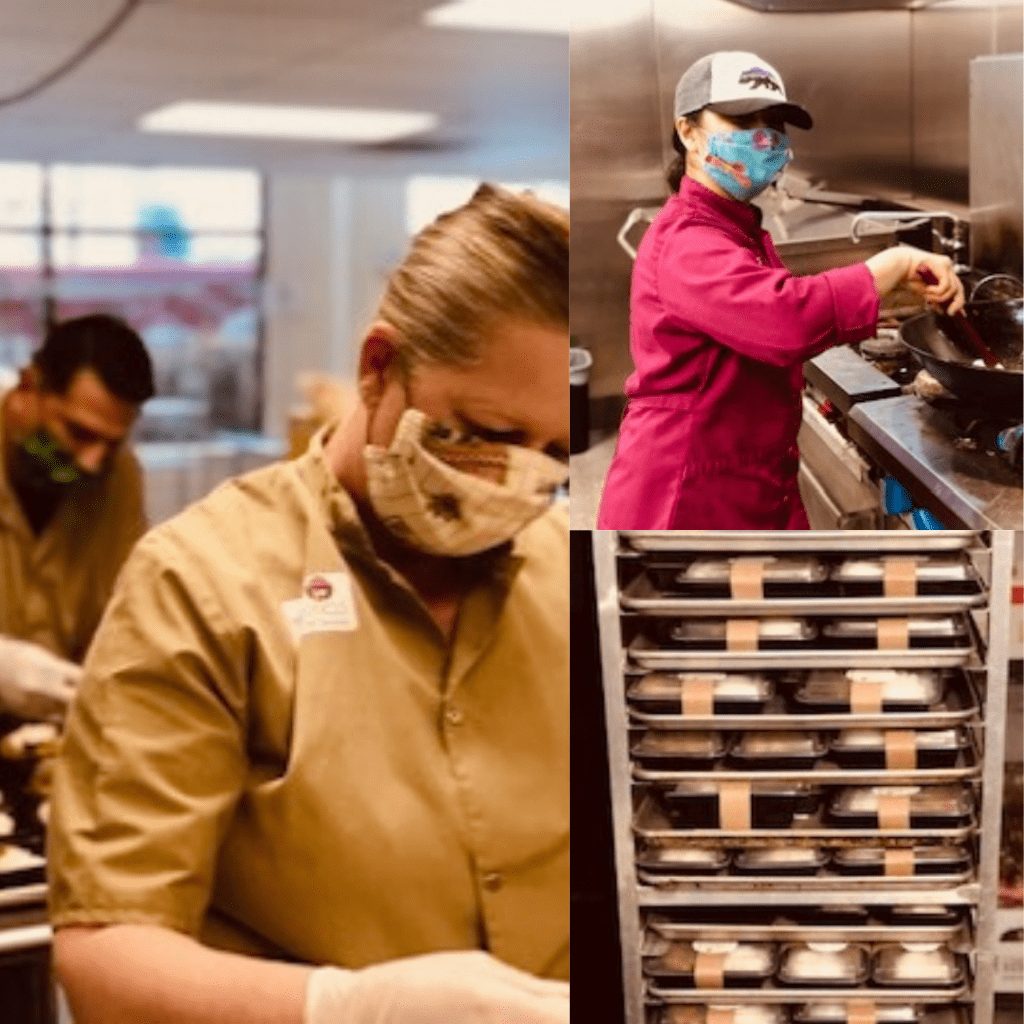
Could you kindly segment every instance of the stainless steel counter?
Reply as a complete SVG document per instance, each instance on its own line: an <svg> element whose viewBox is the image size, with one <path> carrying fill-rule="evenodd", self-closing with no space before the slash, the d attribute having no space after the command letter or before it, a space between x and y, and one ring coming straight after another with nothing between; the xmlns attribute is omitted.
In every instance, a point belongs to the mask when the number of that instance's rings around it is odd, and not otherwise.
<svg viewBox="0 0 1024 1024"><path fill-rule="evenodd" d="M871 458L904 485L918 506L934 513L947 528L1020 530L1024 525L1024 491L1020 474L1000 460L984 453L955 447L951 440L958 432L944 413L911 394L858 403L848 415L848 431L851 438Z"/></svg>

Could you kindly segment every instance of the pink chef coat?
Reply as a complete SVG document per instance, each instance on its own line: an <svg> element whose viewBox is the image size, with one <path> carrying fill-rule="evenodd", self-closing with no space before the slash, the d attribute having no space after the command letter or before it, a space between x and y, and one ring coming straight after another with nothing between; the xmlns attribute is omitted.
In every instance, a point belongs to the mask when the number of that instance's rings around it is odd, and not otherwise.
<svg viewBox="0 0 1024 1024"><path fill-rule="evenodd" d="M760 229L761 211L757 206L722 197L686 176L678 192L669 199L644 236L635 264L631 290L631 349L635 370L624 385L628 404L601 501L598 529L808 529L797 485L799 458L796 441L801 419L802 362L830 347L873 336L880 305L871 273L864 263L799 278L785 270L767 231Z"/></svg>

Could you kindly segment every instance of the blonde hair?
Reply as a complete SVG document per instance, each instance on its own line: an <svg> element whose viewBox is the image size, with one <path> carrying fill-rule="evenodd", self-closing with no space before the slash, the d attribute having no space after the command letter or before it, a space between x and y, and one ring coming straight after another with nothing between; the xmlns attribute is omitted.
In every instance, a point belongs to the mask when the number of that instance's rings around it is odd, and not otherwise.
<svg viewBox="0 0 1024 1024"><path fill-rule="evenodd" d="M520 194L483 183L465 205L442 215L415 236L408 255L390 277L376 317L397 330L399 349L405 362L422 361L444 364L470 365L477 361L491 329L504 320L520 320L557 328L568 327L569 213L528 193Z"/></svg>

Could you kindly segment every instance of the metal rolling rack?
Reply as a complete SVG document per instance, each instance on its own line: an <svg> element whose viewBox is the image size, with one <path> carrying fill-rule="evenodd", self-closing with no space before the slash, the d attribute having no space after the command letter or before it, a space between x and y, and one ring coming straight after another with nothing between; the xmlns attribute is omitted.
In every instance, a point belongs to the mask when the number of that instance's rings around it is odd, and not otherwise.
<svg viewBox="0 0 1024 1024"><path fill-rule="evenodd" d="M622 644L623 594L619 586L620 562L634 557L639 533L594 532L595 575L606 710L626 1024L644 1024L647 987L642 973L643 923L675 908L729 906L746 901L783 906L861 904L931 903L972 907L971 975L967 989L951 997L970 1011L949 1019L969 1018L975 1024L993 1024L996 973L998 866L1010 621L1009 599L1014 536L1008 531L753 533L678 532L646 535L651 542L682 553L779 554L788 551L835 553L865 551L931 553L966 549L985 590L981 604L968 610L974 642L962 665L980 700L971 726L978 741L974 770L961 774L981 790L975 831L979 842L976 864L967 876L914 879L914 884L896 887L878 879L844 879L841 888L771 883L749 878L731 878L727 887L696 879L678 885L652 885L637 869L635 840L636 786L646 781L631 763L626 674L632 656ZM684 666L695 669L795 668L822 665L813 655L795 658L760 650L724 663L717 652L703 652ZM954 664L958 659L940 651L886 652L845 650L846 667L902 667ZM847 614L850 610L818 600L788 605L775 599L769 602L729 606L733 615ZM731 989L712 994L694 990L687 1001L713 1003L749 1001L802 1002L816 999L813 991L766 992ZM760 716L754 721L686 720L690 728L815 728L789 715ZM906 614L927 610L928 598L915 598L901 604L863 598L856 610L868 615L864 601L871 601L871 615ZM901 1001L950 1002L950 996L926 991L899 994ZM681 936L711 930L720 938L743 931L678 924L675 932ZM793 835L756 830L743 836L761 843ZM722 615L712 600L686 614ZM790 928L781 939L807 934L807 928ZM885 719L888 727L912 727L913 722ZM832 989L816 998L836 1001L837 993ZM872 988L878 1002L895 1001ZM848 830L842 838L854 841L858 834Z"/></svg>

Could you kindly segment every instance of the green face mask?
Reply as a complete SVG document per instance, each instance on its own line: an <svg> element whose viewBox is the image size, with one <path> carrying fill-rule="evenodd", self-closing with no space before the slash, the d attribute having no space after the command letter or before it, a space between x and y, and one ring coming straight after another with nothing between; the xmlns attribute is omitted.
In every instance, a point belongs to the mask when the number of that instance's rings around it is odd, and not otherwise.
<svg viewBox="0 0 1024 1024"><path fill-rule="evenodd" d="M71 456L61 448L50 432L41 427L17 448L17 474L25 485L35 490L48 491L60 490L80 483L88 476L80 470Z"/></svg>

